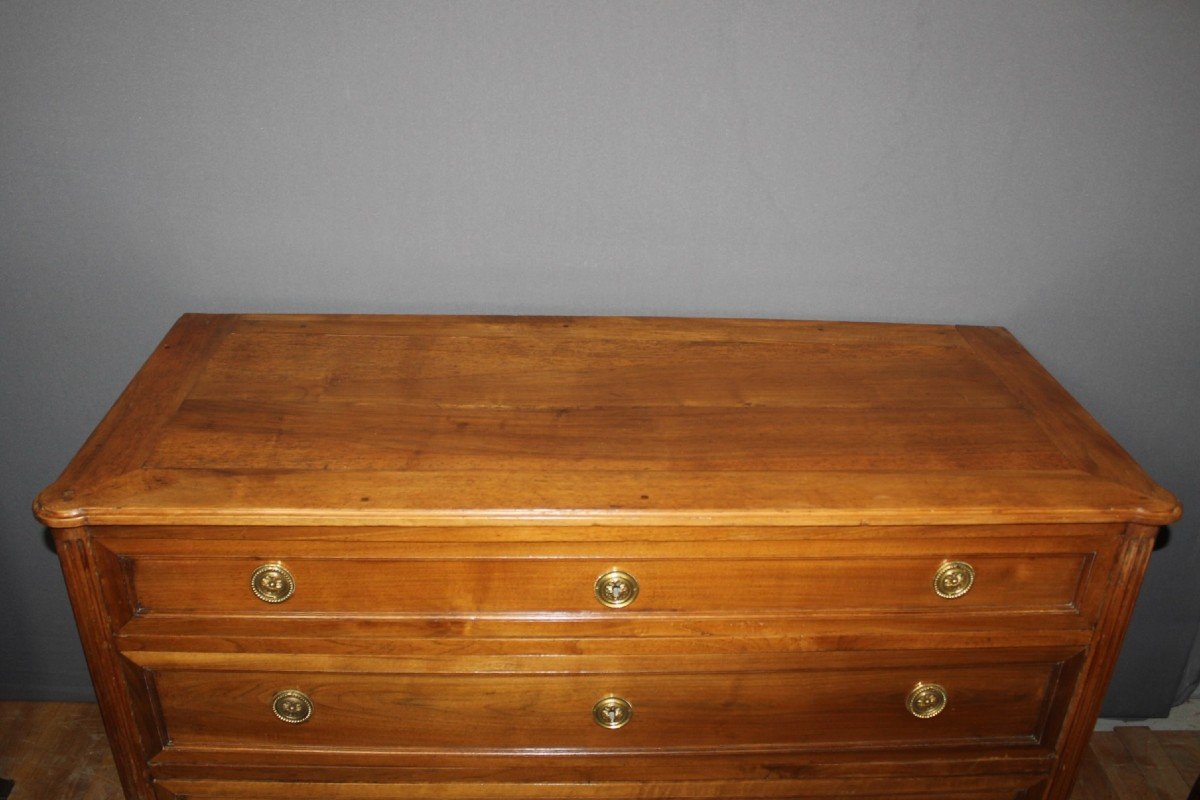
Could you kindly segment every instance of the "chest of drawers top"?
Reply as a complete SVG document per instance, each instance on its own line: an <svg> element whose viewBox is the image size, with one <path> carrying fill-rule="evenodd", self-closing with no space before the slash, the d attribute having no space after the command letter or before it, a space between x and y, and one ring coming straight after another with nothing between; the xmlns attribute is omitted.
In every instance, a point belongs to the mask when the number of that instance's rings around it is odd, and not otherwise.
<svg viewBox="0 0 1200 800"><path fill-rule="evenodd" d="M1167 523L1180 513L1175 498L1155 484L1004 329L956 326L733 320L623 318L186 315L178 321L59 480L38 497L34 510L46 525L290 525L387 526L552 524L557 526L874 525L1110 522Z"/></svg>

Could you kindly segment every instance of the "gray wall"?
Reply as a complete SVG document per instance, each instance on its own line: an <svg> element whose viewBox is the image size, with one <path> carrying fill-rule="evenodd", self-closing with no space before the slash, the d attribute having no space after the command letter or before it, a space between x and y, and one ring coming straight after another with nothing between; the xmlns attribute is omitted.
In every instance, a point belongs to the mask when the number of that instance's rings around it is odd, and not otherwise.
<svg viewBox="0 0 1200 800"><path fill-rule="evenodd" d="M694 3L39 2L0 3L0 354L1 696L82 698L90 692L57 565L29 511L30 499L59 471L176 315L189 310L683 314L1003 324L1011 328L1157 478L1198 511L1200 358L1200 4L1101 1ZM1154 561L1108 710L1118 713L1162 713L1178 692L1199 616L1200 512L1178 524Z"/></svg>

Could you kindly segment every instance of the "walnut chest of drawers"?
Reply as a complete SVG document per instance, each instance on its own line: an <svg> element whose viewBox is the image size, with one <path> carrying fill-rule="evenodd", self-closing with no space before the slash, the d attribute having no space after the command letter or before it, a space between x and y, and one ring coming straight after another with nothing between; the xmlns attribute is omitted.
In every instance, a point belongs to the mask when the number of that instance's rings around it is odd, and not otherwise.
<svg viewBox="0 0 1200 800"><path fill-rule="evenodd" d="M176 324L35 511L53 531L102 713L128 798L406 800L805 798L1064 800L1107 684L1158 527L1177 518L1180 509L1006 331L995 328L738 320L186 315Z"/></svg>

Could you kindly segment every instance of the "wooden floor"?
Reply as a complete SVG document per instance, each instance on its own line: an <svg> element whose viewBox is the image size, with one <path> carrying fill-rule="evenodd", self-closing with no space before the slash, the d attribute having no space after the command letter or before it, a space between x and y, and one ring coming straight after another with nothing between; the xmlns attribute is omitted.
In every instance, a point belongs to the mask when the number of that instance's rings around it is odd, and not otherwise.
<svg viewBox="0 0 1200 800"><path fill-rule="evenodd" d="M96 706L89 703L50 703L0 702L0 779L7 779L15 784L8 800L76 800L124 800Z"/></svg>
<svg viewBox="0 0 1200 800"><path fill-rule="evenodd" d="M9 800L123 800L119 784L94 704L0 702L0 778L15 782ZM1187 800L1190 788L1200 774L1200 731L1153 732L1143 727L1124 727L1110 733L1094 733L1071 800Z"/></svg>

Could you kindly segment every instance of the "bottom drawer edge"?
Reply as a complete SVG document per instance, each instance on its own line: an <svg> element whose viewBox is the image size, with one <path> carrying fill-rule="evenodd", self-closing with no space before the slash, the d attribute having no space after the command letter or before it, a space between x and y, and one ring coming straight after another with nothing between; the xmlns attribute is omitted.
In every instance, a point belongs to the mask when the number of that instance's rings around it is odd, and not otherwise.
<svg viewBox="0 0 1200 800"><path fill-rule="evenodd" d="M1040 794L1045 775L988 775L984 776L928 776L849 779L724 781L611 781L587 783L314 783L167 779L154 784L160 800L574 800L636 800L643 797L659 800L715 800L719 798L833 800L850 796L862 800L910 800L917 797L932 800L1031 800Z"/></svg>
<svg viewBox="0 0 1200 800"><path fill-rule="evenodd" d="M958 782L961 778L1001 775L1048 775L1057 759L1053 750L1038 746L1018 748L977 746L867 750L678 753L659 751L620 751L603 754L523 754L458 751L335 752L314 750L288 752L220 749L166 749L155 756L149 764L153 777L160 781L293 782L304 784L400 784L416 786L437 783L460 785L544 783L556 785L631 781L668 784L699 781L733 783L793 781L892 779L930 776L944 782Z"/></svg>

